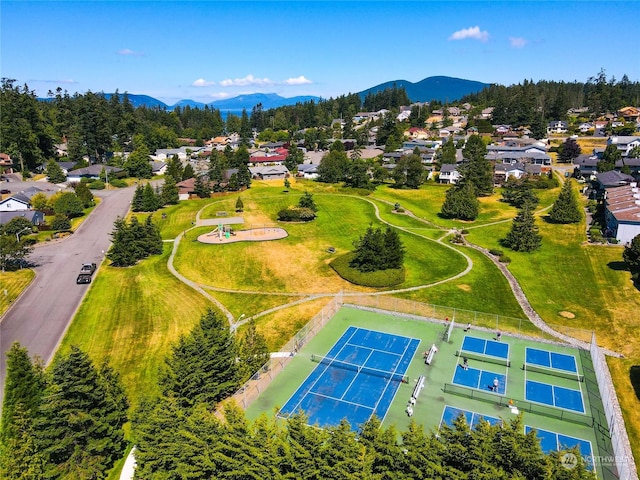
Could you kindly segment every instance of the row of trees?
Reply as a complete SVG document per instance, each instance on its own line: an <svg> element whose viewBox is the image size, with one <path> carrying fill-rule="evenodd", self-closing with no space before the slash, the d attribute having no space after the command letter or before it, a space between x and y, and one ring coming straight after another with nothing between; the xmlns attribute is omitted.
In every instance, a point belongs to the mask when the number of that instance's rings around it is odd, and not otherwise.
<svg viewBox="0 0 640 480"><path fill-rule="evenodd" d="M127 421L128 402L117 373L106 362L97 368L86 353L73 345L68 353L57 356L49 370L45 371L40 361L32 361L26 349L15 343L7 353L7 368L0 434L0 477L7 479L35 479L46 478L57 479L104 478L106 473L123 454L126 448L123 426Z"/></svg>
<svg viewBox="0 0 640 480"><path fill-rule="evenodd" d="M153 212L166 205L177 204L179 200L179 191L173 176L167 175L162 186L154 189L149 182L144 185L138 184L134 193L132 204L132 210L135 212Z"/></svg>
<svg viewBox="0 0 640 480"><path fill-rule="evenodd" d="M362 272L371 272L390 269L398 269L403 267L405 249L396 230L388 226L384 232L381 228L375 229L370 225L361 237L353 243L354 249L354 255L349 264L350 268L354 268Z"/></svg>

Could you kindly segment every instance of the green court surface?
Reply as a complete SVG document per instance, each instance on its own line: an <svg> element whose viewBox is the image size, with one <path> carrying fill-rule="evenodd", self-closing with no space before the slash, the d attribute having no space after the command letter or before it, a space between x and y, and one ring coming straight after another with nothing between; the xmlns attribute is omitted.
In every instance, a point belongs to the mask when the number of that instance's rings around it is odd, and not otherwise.
<svg viewBox="0 0 640 480"><path fill-rule="evenodd" d="M510 407L518 407L524 418L524 425L584 440L591 443L593 454L597 459L608 455L611 450L608 430L589 352L563 345L513 337L503 332L500 341L509 345L509 366L495 362L492 358L484 359L481 354L468 357L469 371L489 372L481 379L499 377L502 381L506 376L506 385L501 385L497 393L491 392L485 380L476 389L454 384L456 370L462 369L462 358L459 353L465 336L488 340L496 340L495 332L471 328L469 332L464 331L465 325L456 325L451 334L449 341L445 340L446 324L375 312L343 306L318 334L299 349L295 356L285 368L246 410L247 417L253 419L262 414L275 415L318 364L310 360L312 355L325 355L350 325L419 339L419 347L407 371L409 384L401 383L383 422L387 425L394 424L401 430L405 430L409 422L407 407L417 380L423 374L426 383L413 406L413 419L429 430L437 430L447 406L506 420L514 417ZM578 373L584 376L584 381L542 373L523 370L526 347L575 356ZM579 413L582 408L562 408L532 402L526 398L525 385L527 380L579 392L585 413ZM434 343L439 349L430 365L425 364L423 355ZM599 478L614 478L596 462L595 468Z"/></svg>

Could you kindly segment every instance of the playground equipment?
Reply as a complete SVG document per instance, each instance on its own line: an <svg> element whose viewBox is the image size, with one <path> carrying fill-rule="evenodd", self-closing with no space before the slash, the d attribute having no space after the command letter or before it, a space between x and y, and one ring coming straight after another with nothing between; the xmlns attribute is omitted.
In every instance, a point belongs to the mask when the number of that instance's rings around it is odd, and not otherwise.
<svg viewBox="0 0 640 480"><path fill-rule="evenodd" d="M223 238L229 239L231 235L235 235L232 228L228 225L219 224L215 229L210 232L207 236L215 236L217 235L219 240L223 241Z"/></svg>

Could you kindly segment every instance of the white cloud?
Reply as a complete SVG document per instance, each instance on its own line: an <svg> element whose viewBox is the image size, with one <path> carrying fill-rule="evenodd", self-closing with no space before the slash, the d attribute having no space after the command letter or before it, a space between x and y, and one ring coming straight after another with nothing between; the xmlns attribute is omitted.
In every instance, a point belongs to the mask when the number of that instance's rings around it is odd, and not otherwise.
<svg viewBox="0 0 640 480"><path fill-rule="evenodd" d="M127 48L123 48L125 49L122 49L117 52L119 55L130 56L142 56L145 54L142 52L137 52Z"/></svg>
<svg viewBox="0 0 640 480"><path fill-rule="evenodd" d="M206 87L211 86L216 84L216 82L212 81L208 81L202 78L199 78L192 83L192 86L199 87Z"/></svg>
<svg viewBox="0 0 640 480"><path fill-rule="evenodd" d="M488 31L481 31L479 26L474 26L476 27L472 27L454 32L449 38L449 40L454 40L475 39L484 42L488 41L489 35Z"/></svg>
<svg viewBox="0 0 640 480"><path fill-rule="evenodd" d="M522 48L528 43L526 39L521 37L509 37L510 44L512 48Z"/></svg>
<svg viewBox="0 0 640 480"><path fill-rule="evenodd" d="M223 92L220 92L216 93L212 93L207 96L213 99L222 99L227 98L231 95L229 93Z"/></svg>
<svg viewBox="0 0 640 480"><path fill-rule="evenodd" d="M245 86L266 86L275 84L267 78L256 78L250 74L243 78L230 79L226 79L220 82L219 81L219 85L224 87Z"/></svg>
<svg viewBox="0 0 640 480"><path fill-rule="evenodd" d="M76 84L80 82L78 82L72 79L46 79L40 80L42 79L32 79L34 80L30 80L30 82L52 83L53 84Z"/></svg>
<svg viewBox="0 0 640 480"><path fill-rule="evenodd" d="M294 78L290 78L284 81L283 83L287 85L297 85L312 84L313 82L302 75L301 76Z"/></svg>

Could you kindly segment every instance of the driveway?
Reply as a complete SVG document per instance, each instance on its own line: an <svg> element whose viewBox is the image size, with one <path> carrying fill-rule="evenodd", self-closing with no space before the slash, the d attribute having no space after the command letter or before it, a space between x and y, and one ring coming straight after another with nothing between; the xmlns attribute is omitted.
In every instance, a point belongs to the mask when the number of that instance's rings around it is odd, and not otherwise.
<svg viewBox="0 0 640 480"><path fill-rule="evenodd" d="M6 353L16 341L28 349L31 356L38 356L48 363L52 358L86 292L90 285L77 285L76 280L81 264L87 262L93 262L100 264L111 242L110 234L116 218L126 216L135 189L131 188L106 191L95 193L103 200L74 234L64 240L41 244L34 249L29 258L35 266L36 277L32 283L0 320L0 402L2 402L6 369ZM99 275L99 269L94 275Z"/></svg>

